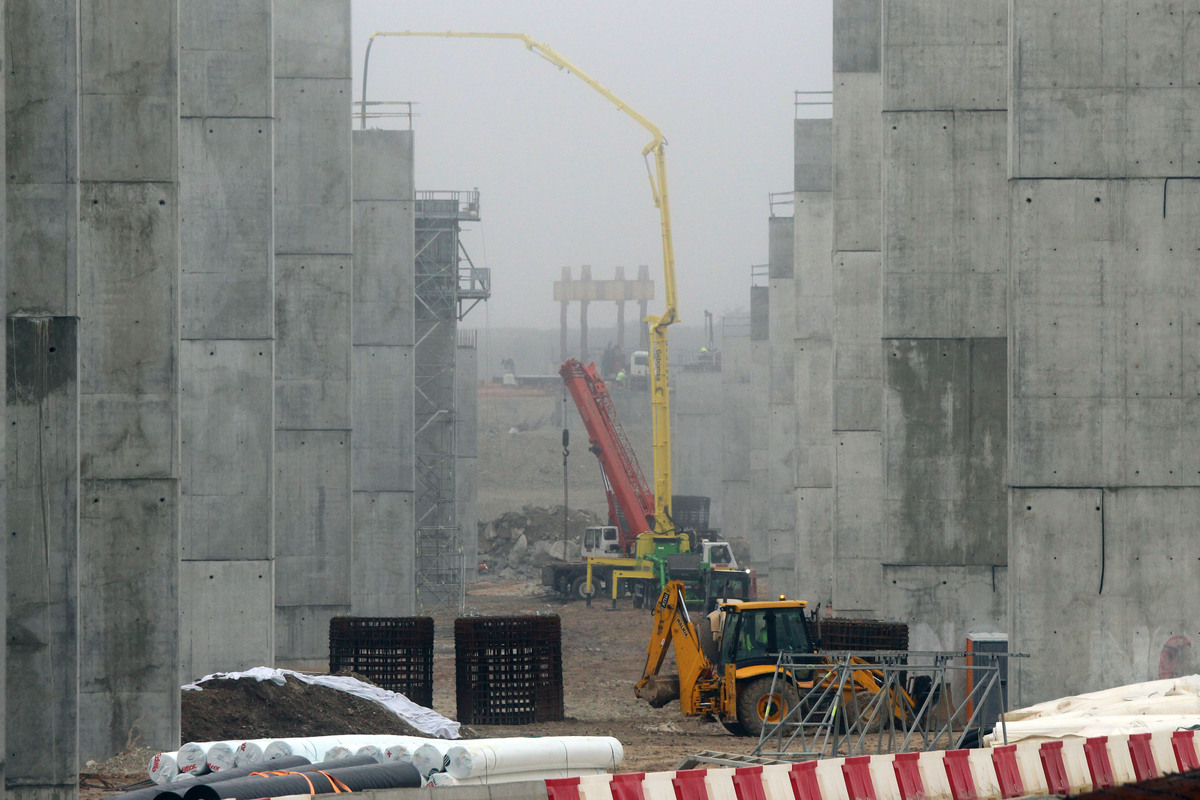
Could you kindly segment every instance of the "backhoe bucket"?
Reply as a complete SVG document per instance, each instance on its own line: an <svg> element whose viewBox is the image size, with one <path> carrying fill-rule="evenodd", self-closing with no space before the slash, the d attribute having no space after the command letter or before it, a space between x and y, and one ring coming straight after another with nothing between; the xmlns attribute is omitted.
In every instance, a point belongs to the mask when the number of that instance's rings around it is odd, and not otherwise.
<svg viewBox="0 0 1200 800"><path fill-rule="evenodd" d="M646 700L653 708L660 708L672 701L680 698L679 675L655 675L649 677L634 690L637 696Z"/></svg>

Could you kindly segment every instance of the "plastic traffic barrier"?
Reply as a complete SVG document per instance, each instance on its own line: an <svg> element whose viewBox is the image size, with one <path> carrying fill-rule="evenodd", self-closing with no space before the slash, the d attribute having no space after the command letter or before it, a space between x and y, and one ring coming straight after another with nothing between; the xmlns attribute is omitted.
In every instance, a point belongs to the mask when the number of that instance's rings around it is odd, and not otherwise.
<svg viewBox="0 0 1200 800"><path fill-rule="evenodd" d="M1070 782L1067 775L1065 762L1063 756L1063 744L1061 740L1042 743L1039 748L1039 757L1041 761L1046 781L1046 788L1048 793L1057 794L1070 794Z"/></svg>
<svg viewBox="0 0 1200 800"><path fill-rule="evenodd" d="M735 769L732 779L737 800L766 800L766 796L764 782L765 778L763 766L748 766Z"/></svg>
<svg viewBox="0 0 1200 800"><path fill-rule="evenodd" d="M1159 777L1159 773L1151 745L1151 733L1140 733L1128 735L1128 746L1136 780L1141 781Z"/></svg>
<svg viewBox="0 0 1200 800"><path fill-rule="evenodd" d="M893 761L893 768L900 794L902 800L922 800L927 796L919 764L920 753L912 752L896 754Z"/></svg>
<svg viewBox="0 0 1200 800"><path fill-rule="evenodd" d="M1171 732L1172 749L1176 759L1176 764L1180 772L1183 772L1200 769L1200 758L1198 758L1195 740L1195 730L1181 730Z"/></svg>
<svg viewBox="0 0 1200 800"><path fill-rule="evenodd" d="M1025 789L1017 759L1016 744L993 747L991 756L995 769L1001 792L1002 798L1017 798L1025 795Z"/></svg>
<svg viewBox="0 0 1200 800"><path fill-rule="evenodd" d="M954 800L976 800L975 786L969 759L969 750L952 750L944 752L943 763Z"/></svg>
<svg viewBox="0 0 1200 800"><path fill-rule="evenodd" d="M642 788L642 782L646 774L639 772L613 775L610 784L612 800L647 800Z"/></svg>
<svg viewBox="0 0 1200 800"><path fill-rule="evenodd" d="M870 769L871 756L847 757L841 767L848 795L850 800L876 800L874 784L871 776Z"/></svg>

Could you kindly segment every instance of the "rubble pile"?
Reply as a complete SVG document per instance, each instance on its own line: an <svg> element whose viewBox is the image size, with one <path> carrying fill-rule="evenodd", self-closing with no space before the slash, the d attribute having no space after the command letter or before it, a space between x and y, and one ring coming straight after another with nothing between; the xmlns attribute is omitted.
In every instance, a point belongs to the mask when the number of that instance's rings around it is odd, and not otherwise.
<svg viewBox="0 0 1200 800"><path fill-rule="evenodd" d="M563 506L539 507L526 505L518 512L505 512L493 520L479 523L478 534L479 572L481 578L493 576L505 579L516 578L539 580L541 567L549 561L564 559L563 536ZM568 559L577 559L584 528L604 523L596 514L585 510L571 509L567 515Z"/></svg>

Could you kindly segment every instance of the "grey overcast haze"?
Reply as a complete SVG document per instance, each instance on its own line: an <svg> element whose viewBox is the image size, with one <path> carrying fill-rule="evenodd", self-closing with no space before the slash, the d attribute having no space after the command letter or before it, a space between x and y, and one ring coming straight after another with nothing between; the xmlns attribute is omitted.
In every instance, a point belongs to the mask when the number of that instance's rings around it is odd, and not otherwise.
<svg viewBox="0 0 1200 800"><path fill-rule="evenodd" d="M363 57L370 35L380 31L516 32L548 45L660 128L667 140L666 159L681 323L700 326L706 309L719 314L748 309L751 265L766 263L769 194L793 190L793 92L831 89L831 0L771 0L767 2L534 2L353 0L355 101L362 98ZM645 263L656 286L651 314L663 308L661 231L641 150L652 138L646 130L585 83L511 40L379 37L371 48L367 90L368 101L414 101L415 174L418 190L480 190L481 222L466 224L463 242L475 265L492 269L493 295L486 311L474 310L464 326L557 328L559 311L551 290L563 267L591 264L593 279L612 278L614 266L624 266L629 278ZM612 324L616 310L594 303L588 314L592 325ZM374 127L408 128L408 121L380 120ZM826 107L802 111L802 116L829 116Z"/></svg>

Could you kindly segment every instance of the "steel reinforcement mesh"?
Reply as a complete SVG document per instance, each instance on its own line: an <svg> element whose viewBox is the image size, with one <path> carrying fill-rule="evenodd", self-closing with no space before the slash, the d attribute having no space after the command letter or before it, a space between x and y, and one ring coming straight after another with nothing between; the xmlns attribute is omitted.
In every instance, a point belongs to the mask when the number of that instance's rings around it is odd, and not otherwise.
<svg viewBox="0 0 1200 800"><path fill-rule="evenodd" d="M379 687L400 693L419 705L431 707L433 699L433 667L434 621L429 617L336 617L330 620L329 645L329 672L351 671L366 678Z"/></svg>
<svg viewBox="0 0 1200 800"><path fill-rule="evenodd" d="M456 685L457 719L462 724L490 724L519 725L564 720L561 620L556 614L512 617L462 617L455 620Z"/></svg>
<svg viewBox="0 0 1200 800"><path fill-rule="evenodd" d="M820 634L823 649L832 651L873 650L908 650L908 627L906 623L840 618L827 618L820 621Z"/></svg>

